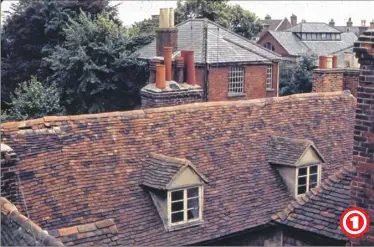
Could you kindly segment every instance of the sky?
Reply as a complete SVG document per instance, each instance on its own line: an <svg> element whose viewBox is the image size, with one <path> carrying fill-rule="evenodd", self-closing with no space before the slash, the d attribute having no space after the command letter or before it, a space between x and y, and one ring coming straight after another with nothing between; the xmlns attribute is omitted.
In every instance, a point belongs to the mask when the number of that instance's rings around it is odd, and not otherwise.
<svg viewBox="0 0 374 247"><path fill-rule="evenodd" d="M244 8L253 12L262 19L268 14L274 19L281 19L285 17L289 18L294 13L298 18L298 22L304 19L308 22L324 22L328 23L331 18L335 20L335 25L345 25L349 17L351 17L354 25L360 25L362 20L366 19L366 24L369 25L370 21L374 20L374 1L230 1L231 4L238 4ZM120 18L126 26L130 25L137 21L140 21L146 18L150 18L154 14L158 14L160 8L176 7L176 1L110 1L114 4L120 4L119 9ZM8 10L13 1L5 0L2 4L2 11Z"/></svg>

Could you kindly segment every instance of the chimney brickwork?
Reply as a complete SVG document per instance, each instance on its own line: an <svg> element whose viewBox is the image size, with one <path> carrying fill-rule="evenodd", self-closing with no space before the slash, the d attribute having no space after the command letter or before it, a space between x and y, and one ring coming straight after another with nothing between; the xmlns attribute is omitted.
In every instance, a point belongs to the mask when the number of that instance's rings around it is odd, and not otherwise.
<svg viewBox="0 0 374 247"><path fill-rule="evenodd" d="M160 10L159 23L159 27L155 29L156 33L156 55L159 56L164 56L164 47L172 47L172 53L176 52L178 49L178 29L174 27L174 10L171 8L162 8Z"/></svg>
<svg viewBox="0 0 374 247"><path fill-rule="evenodd" d="M293 26L297 25L297 16L293 14L292 15L290 18L292 27Z"/></svg>
<svg viewBox="0 0 374 247"><path fill-rule="evenodd" d="M354 51L360 63L360 72L357 90L357 97L356 116L354 136L354 142L353 165L357 169L353 175L351 185L350 204L351 207L360 207L366 210L372 223L367 233L363 237L351 239L352 245L365 245L370 246L374 245L374 156L374 29L363 32L365 33L354 43Z"/></svg>

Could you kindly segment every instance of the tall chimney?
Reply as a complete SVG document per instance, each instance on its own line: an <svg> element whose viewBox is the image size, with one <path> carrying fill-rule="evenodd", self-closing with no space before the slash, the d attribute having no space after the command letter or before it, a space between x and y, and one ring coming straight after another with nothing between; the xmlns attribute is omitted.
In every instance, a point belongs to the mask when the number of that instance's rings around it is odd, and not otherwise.
<svg viewBox="0 0 374 247"><path fill-rule="evenodd" d="M326 56L320 56L319 59L319 69L326 69L327 67L327 63Z"/></svg>
<svg viewBox="0 0 374 247"><path fill-rule="evenodd" d="M370 25L369 29L372 29L370 30L374 29L374 21L373 19L370 23Z"/></svg>
<svg viewBox="0 0 374 247"><path fill-rule="evenodd" d="M292 15L290 19L291 21L291 25L293 26L297 25L297 16L293 14Z"/></svg>
<svg viewBox="0 0 374 247"><path fill-rule="evenodd" d="M172 47L172 53L176 52L178 49L178 29L174 27L174 10L171 8L161 8L160 11L159 23L159 27L157 28L156 29L156 55L159 56L164 56L164 47Z"/></svg>
<svg viewBox="0 0 374 247"><path fill-rule="evenodd" d="M165 65L159 64L157 64L156 67L156 87L159 89L164 89L166 88L165 71Z"/></svg>
<svg viewBox="0 0 374 247"><path fill-rule="evenodd" d="M263 23L263 28L262 32L268 31L270 26L269 24L265 23L264 25Z"/></svg>
<svg viewBox="0 0 374 247"><path fill-rule="evenodd" d="M166 81L171 81L172 79L172 47L164 47L164 59L165 71L165 75Z"/></svg>
<svg viewBox="0 0 374 247"><path fill-rule="evenodd" d="M351 20L351 18L349 18L347 23L347 27L352 27L353 23Z"/></svg>
<svg viewBox="0 0 374 247"><path fill-rule="evenodd" d="M335 25L335 23L333 19L331 19L329 23L330 26L334 27Z"/></svg>
<svg viewBox="0 0 374 247"><path fill-rule="evenodd" d="M374 99L374 34L373 30L368 30L363 33L354 44L353 51L359 60L360 66L360 72L357 93L356 117L355 122L353 164L357 170L352 176L350 200L350 207L359 207L366 210L372 222L374 219L374 212L373 208L374 202L374 159L373 155L374 151ZM359 238L351 238L352 245L372 246L374 239L374 226L372 223L367 233Z"/></svg>
<svg viewBox="0 0 374 247"><path fill-rule="evenodd" d="M185 50L181 52L182 57L184 57L184 59L186 67L186 71L187 83L193 85L197 84L196 83L195 67L194 58L194 51L191 50L187 51Z"/></svg>
<svg viewBox="0 0 374 247"><path fill-rule="evenodd" d="M267 14L265 17L265 20L270 20L271 18L271 16Z"/></svg>

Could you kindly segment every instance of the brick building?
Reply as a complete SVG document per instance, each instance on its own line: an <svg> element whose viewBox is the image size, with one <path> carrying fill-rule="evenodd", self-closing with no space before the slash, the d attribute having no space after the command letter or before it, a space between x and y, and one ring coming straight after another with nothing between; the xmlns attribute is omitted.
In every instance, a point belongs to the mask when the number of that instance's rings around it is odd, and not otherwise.
<svg viewBox="0 0 374 247"><path fill-rule="evenodd" d="M174 27L173 11L168 9L161 9L160 16L160 26L156 30L156 38L153 42L137 51L139 58L150 62L151 70L150 79L149 83L155 83L155 76L152 75L152 68L156 68L155 63L163 63L164 55L163 53L164 47L172 47L172 76L177 83L187 81L185 77L180 78L181 82L176 78L177 62L185 51L194 51L195 75L195 83L203 89L204 100L209 101L237 100L261 98L278 96L279 81L278 78L278 64L281 59L279 55L260 46L251 41L224 28L211 21L203 19L192 19L184 22Z"/></svg>
<svg viewBox="0 0 374 247"><path fill-rule="evenodd" d="M297 25L297 16L293 14L290 18L290 22L287 17L286 17L282 19L272 19L270 15L266 15L264 19L258 21L262 24L263 28L260 34L253 38L255 39L252 39L258 41L261 36L267 31L282 31L291 27Z"/></svg>
<svg viewBox="0 0 374 247"><path fill-rule="evenodd" d="M276 52L282 55L283 60L294 62L304 53L316 54L317 56L329 54L336 55L340 57L344 57L344 54L353 54L352 49L353 43L357 40L357 36L353 33L349 32L343 32L325 23L302 22L297 25L283 31L268 31L263 34L257 43L266 48ZM339 62L338 67L345 67L343 58Z"/></svg>

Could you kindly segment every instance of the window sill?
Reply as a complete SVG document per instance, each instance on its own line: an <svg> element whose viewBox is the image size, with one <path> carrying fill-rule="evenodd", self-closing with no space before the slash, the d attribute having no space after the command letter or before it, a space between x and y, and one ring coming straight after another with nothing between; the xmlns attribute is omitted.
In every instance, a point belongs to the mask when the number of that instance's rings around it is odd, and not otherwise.
<svg viewBox="0 0 374 247"><path fill-rule="evenodd" d="M173 231L179 230L187 228L199 226L203 227L204 225L204 221L202 220L197 220L199 221L195 221L184 224L169 226L167 226L166 230L170 232Z"/></svg>
<svg viewBox="0 0 374 247"><path fill-rule="evenodd" d="M276 90L272 89L266 89L267 92L274 92Z"/></svg>
<svg viewBox="0 0 374 247"><path fill-rule="evenodd" d="M228 94L229 99L230 98L241 97L243 97L247 95L244 93L242 94Z"/></svg>

